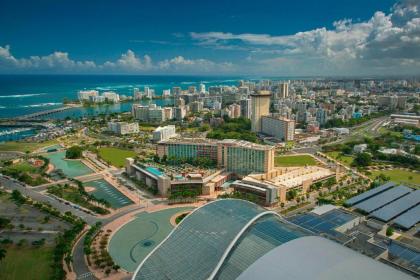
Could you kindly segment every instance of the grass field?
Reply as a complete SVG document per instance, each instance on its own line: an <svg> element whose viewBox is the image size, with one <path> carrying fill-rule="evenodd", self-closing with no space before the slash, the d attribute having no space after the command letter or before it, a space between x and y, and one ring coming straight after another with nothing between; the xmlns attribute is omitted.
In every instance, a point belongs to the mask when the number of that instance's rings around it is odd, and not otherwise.
<svg viewBox="0 0 420 280"><path fill-rule="evenodd" d="M331 157L339 161L344 164L344 165L349 166L352 164L354 157L350 156L341 155L341 152L333 151L335 152L327 152L326 154Z"/></svg>
<svg viewBox="0 0 420 280"><path fill-rule="evenodd" d="M22 172L27 172L34 173L38 171L38 169L28 163L24 162L10 166L9 168L12 169Z"/></svg>
<svg viewBox="0 0 420 280"><path fill-rule="evenodd" d="M371 171L372 174L369 176L373 179L377 176L382 173L386 176L389 176L391 181L398 183L405 184L403 183L412 184L416 184L420 185L420 173L417 173L409 171L397 169L393 169L395 170L389 170Z"/></svg>
<svg viewBox="0 0 420 280"><path fill-rule="evenodd" d="M316 160L311 156L307 155L298 155L294 156L279 156L275 157L275 166L283 166L281 167L296 166L315 165L317 164Z"/></svg>
<svg viewBox="0 0 420 280"><path fill-rule="evenodd" d="M134 151L121 149L112 147L104 147L99 149L99 155L102 159L110 164L120 168L124 166L126 157L133 157L137 154Z"/></svg>
<svg viewBox="0 0 420 280"><path fill-rule="evenodd" d="M36 248L21 246L23 247L11 246L6 247L7 252L5 259L2 260L0 264L0 279L5 280L15 280L19 279L36 280L40 280L49 279L52 273L51 265L53 264L53 247L44 247Z"/></svg>
<svg viewBox="0 0 420 280"><path fill-rule="evenodd" d="M47 146L57 144L58 142L54 140L50 140L52 141L46 141L41 143L21 142L16 142L12 141L3 143L0 144L0 151L17 151L24 152L28 151L31 152L37 149Z"/></svg>

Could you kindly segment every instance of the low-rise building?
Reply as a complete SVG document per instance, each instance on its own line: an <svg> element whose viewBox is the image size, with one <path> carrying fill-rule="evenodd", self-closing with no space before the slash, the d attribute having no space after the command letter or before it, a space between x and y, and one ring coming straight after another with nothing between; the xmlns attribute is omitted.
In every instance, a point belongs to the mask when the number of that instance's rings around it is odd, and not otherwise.
<svg viewBox="0 0 420 280"><path fill-rule="evenodd" d="M112 132L119 135L133 134L139 132L139 126L137 122L132 123L122 122L108 122L108 129Z"/></svg>
<svg viewBox="0 0 420 280"><path fill-rule="evenodd" d="M164 141L176 136L176 129L175 125L168 125L166 126L160 127L160 126L153 131L153 141L157 142L162 141Z"/></svg>
<svg viewBox="0 0 420 280"><path fill-rule="evenodd" d="M367 148L367 144L357 144L359 145L355 145L353 148L353 152L356 153L363 153Z"/></svg>

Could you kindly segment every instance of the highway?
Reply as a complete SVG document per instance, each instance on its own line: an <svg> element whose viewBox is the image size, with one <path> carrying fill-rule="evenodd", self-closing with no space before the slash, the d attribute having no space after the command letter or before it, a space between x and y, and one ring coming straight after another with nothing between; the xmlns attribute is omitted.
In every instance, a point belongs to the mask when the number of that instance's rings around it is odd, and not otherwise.
<svg viewBox="0 0 420 280"><path fill-rule="evenodd" d="M384 116L386 117L381 117L370 120L358 126L353 127L349 128L350 132L348 135L344 135L339 139L335 141L327 143L324 145L329 145L343 143L354 140L362 139L364 137L372 137L379 136L379 130L382 126L385 123L389 121L389 116Z"/></svg>

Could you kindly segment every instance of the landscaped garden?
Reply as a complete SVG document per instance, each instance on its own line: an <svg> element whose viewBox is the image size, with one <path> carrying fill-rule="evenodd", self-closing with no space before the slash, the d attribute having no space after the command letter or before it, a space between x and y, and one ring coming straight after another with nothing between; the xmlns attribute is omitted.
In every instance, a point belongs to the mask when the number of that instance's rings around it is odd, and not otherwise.
<svg viewBox="0 0 420 280"><path fill-rule="evenodd" d="M353 164L354 157L349 155L344 155L340 152L338 151L335 151L331 152L327 152L326 154L332 158L333 158L347 166L351 166L352 162Z"/></svg>
<svg viewBox="0 0 420 280"><path fill-rule="evenodd" d="M308 155L290 155L286 156L279 156L275 157L275 166L285 167L294 166L295 166L316 165L317 163L315 159L312 156Z"/></svg>
<svg viewBox="0 0 420 280"><path fill-rule="evenodd" d="M102 147L98 149L98 153L101 158L107 163L120 168L124 166L125 162L125 159L129 157L133 157L137 154L135 152L131 150L127 150L113 147Z"/></svg>
<svg viewBox="0 0 420 280"><path fill-rule="evenodd" d="M394 169L392 170L386 170L370 171L372 174L368 176L373 179L374 179L381 174L386 175L384 176L389 177L389 180L397 183L404 184L416 184L420 186L420 173L415 172L401 169Z"/></svg>
<svg viewBox="0 0 420 280"><path fill-rule="evenodd" d="M44 172L49 162L49 160L45 158L39 157L41 158L31 158L31 163L27 160L21 160L17 162L6 161L2 170L0 171L5 175L7 175L29 185L34 186L40 185L49 182L44 177L45 173Z"/></svg>
<svg viewBox="0 0 420 280"><path fill-rule="evenodd" d="M102 199L98 199L93 196L89 194L84 190L84 186L80 183L78 187L68 184L62 185L57 185L49 187L47 191L51 194L55 195L63 199L81 206L94 212L103 215L111 212L105 208L110 206L108 202Z"/></svg>

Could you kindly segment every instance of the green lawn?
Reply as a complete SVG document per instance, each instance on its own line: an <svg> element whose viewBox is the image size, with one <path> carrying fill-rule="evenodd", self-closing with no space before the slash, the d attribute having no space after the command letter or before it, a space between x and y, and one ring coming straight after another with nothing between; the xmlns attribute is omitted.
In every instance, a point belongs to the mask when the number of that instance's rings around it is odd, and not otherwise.
<svg viewBox="0 0 420 280"><path fill-rule="evenodd" d="M349 166L352 164L354 157L351 156L341 155L341 152L335 151L333 152L327 152L326 154L331 157L339 161L344 164L344 165Z"/></svg>
<svg viewBox="0 0 420 280"><path fill-rule="evenodd" d="M52 141L46 141L41 143L25 142L17 142L13 141L2 143L0 145L0 151L17 151L24 152L28 151L31 152L37 149L47 146L55 144L59 143L58 142L54 140L50 140Z"/></svg>
<svg viewBox="0 0 420 280"><path fill-rule="evenodd" d="M13 169L17 171L23 172L27 172L34 173L38 171L38 169L30 164L26 162L22 162L17 164L16 164L9 167L11 169Z"/></svg>
<svg viewBox="0 0 420 280"><path fill-rule="evenodd" d="M391 181L398 183L405 184L403 183L412 184L416 184L420 185L420 173L417 173L409 171L397 169L393 169L395 170L385 170L371 171L372 174L369 176L373 179L377 176L382 173L386 176L389 176Z"/></svg>
<svg viewBox="0 0 420 280"><path fill-rule="evenodd" d="M8 246L7 249L6 258L0 262L0 279L5 280L17 280L21 279L34 280L38 280L50 279L51 275L53 271L51 267L53 263L53 247L42 247L38 248L26 247Z"/></svg>
<svg viewBox="0 0 420 280"><path fill-rule="evenodd" d="M316 165L317 163L315 159L311 156L307 155L297 155L295 156L279 156L275 157L275 166L287 167L290 166L299 166L312 165Z"/></svg>
<svg viewBox="0 0 420 280"><path fill-rule="evenodd" d="M99 156L108 163L117 167L123 167L125 163L125 159L128 157L133 157L137 154L134 151L130 150L126 150L118 148L110 147L104 147L99 149Z"/></svg>

